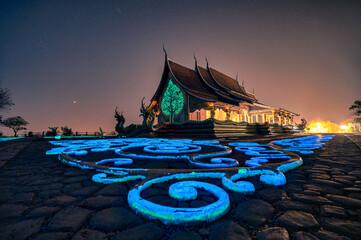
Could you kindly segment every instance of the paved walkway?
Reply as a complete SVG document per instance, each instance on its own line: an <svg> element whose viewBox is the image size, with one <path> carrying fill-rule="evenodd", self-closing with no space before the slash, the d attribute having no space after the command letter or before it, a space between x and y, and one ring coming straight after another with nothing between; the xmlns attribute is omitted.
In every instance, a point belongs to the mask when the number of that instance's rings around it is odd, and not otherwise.
<svg viewBox="0 0 361 240"><path fill-rule="evenodd" d="M361 133L355 133L353 134L347 134L346 136L353 142L358 146L361 148Z"/></svg>
<svg viewBox="0 0 361 240"><path fill-rule="evenodd" d="M69 167L60 163L55 156L46 156L44 152L52 147L46 142L33 142L22 150L16 156L0 168L0 239L122 239L210 239L214 240L227 239L361 239L361 149L344 136L339 135L327 143L323 148L316 150L314 155L303 156L305 163L302 167L286 174L288 182L283 188L268 187L260 184L254 196L244 196L230 193L232 208L225 217L213 223L185 228L166 226L156 221L148 221L130 211L125 198L133 183L104 185L91 182L93 172ZM148 197L156 198L162 191L148 191Z"/></svg>
<svg viewBox="0 0 361 240"><path fill-rule="evenodd" d="M0 167L1 167L7 163L7 161L15 157L20 151L31 143L31 139L22 139L18 140L13 140L10 142L3 142L3 143L0 147Z"/></svg>

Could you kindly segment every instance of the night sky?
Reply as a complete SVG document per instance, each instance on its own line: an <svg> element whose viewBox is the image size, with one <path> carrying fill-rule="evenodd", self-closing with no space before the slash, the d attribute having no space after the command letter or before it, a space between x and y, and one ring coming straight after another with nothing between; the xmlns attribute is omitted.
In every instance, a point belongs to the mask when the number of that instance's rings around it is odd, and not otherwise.
<svg viewBox="0 0 361 240"><path fill-rule="evenodd" d="M30 122L29 131L44 131L49 126L69 126L75 131L96 131L100 126L106 131L113 131L115 123L114 114L115 105L125 112L126 124L141 123L139 116L140 102L143 96L149 101L159 84L164 64L163 43L171 59L190 68L194 67L193 53L197 55L199 65L205 66L204 56L207 56L212 67L232 77L237 75L240 82L244 79L246 89L251 92L254 88L256 96L260 102L273 106L279 106L300 114L308 120L328 120L339 123L353 116L348 109L353 101L361 97L361 1L168 1L50 1L10 1L0 2L0 79L2 87L10 89L15 105L11 111L2 113L3 117L20 115ZM3 132L12 133L2 127Z"/></svg>

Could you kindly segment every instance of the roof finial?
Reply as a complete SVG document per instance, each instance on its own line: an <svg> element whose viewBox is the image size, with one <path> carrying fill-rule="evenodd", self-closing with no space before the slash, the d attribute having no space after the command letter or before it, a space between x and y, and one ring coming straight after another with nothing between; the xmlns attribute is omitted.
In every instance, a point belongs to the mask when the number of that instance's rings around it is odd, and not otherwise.
<svg viewBox="0 0 361 240"><path fill-rule="evenodd" d="M206 55L205 58L207 67L207 69L209 65L208 60Z"/></svg>
<svg viewBox="0 0 361 240"><path fill-rule="evenodd" d="M242 79L242 85L244 88L244 79Z"/></svg>
<svg viewBox="0 0 361 240"><path fill-rule="evenodd" d="M196 57L195 52L193 54L195 62L196 67L197 65L197 61Z"/></svg>
<svg viewBox="0 0 361 240"><path fill-rule="evenodd" d="M254 93L254 87L252 93L253 95Z"/></svg>
<svg viewBox="0 0 361 240"><path fill-rule="evenodd" d="M163 50L165 54L165 57L167 57L167 52L166 52L164 44L163 45Z"/></svg>
<svg viewBox="0 0 361 240"><path fill-rule="evenodd" d="M236 79L238 82L238 72L236 75Z"/></svg>

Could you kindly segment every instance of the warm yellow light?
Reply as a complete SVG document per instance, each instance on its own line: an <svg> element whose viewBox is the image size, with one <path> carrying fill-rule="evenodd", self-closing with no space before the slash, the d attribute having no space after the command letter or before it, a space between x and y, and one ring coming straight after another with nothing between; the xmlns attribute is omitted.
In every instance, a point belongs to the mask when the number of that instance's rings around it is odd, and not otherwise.
<svg viewBox="0 0 361 240"><path fill-rule="evenodd" d="M340 127L341 131L339 132L347 133L351 133L352 131L352 126L351 128L352 123L350 123L346 125L341 125Z"/></svg>
<svg viewBox="0 0 361 240"><path fill-rule="evenodd" d="M311 121L308 125L305 131L308 133L336 133L341 132L342 128L341 130L340 126L335 123L334 123L327 121L322 121L318 122L314 121Z"/></svg>

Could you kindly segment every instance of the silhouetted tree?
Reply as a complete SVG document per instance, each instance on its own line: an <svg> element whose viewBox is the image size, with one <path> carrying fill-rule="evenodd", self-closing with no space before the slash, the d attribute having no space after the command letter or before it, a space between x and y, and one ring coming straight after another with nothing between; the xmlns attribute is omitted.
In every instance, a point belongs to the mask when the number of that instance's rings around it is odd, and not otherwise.
<svg viewBox="0 0 361 240"><path fill-rule="evenodd" d="M70 136L74 135L72 129L67 126L63 127L61 127L63 137L64 136Z"/></svg>
<svg viewBox="0 0 361 240"><path fill-rule="evenodd" d="M115 110L115 114L114 116L117 122L117 125L116 123L115 129L118 134L118 136L124 136L125 133L124 128L125 119L123 115L123 111L122 113L119 113L118 108L117 106Z"/></svg>
<svg viewBox="0 0 361 240"><path fill-rule="evenodd" d="M297 125L298 128L302 130L304 130L306 128L307 124L307 120L304 118L302 118L301 121L301 123Z"/></svg>
<svg viewBox="0 0 361 240"><path fill-rule="evenodd" d="M14 104L11 99L11 95L9 90L1 88L0 89L0 111L7 110L9 110L12 105L14 105ZM0 114L0 123L2 119L1 115Z"/></svg>
<svg viewBox="0 0 361 240"><path fill-rule="evenodd" d="M21 130L26 130L26 128L25 126L29 124L26 120L19 116L15 116L17 117L11 117L7 118L3 121L1 123L2 125L11 129L14 131L14 137L17 137L17 132Z"/></svg>
<svg viewBox="0 0 361 240"><path fill-rule="evenodd" d="M355 103L348 109L352 110L355 110L354 114L358 116L361 115L361 100L357 100L353 102Z"/></svg>
<svg viewBox="0 0 361 240"><path fill-rule="evenodd" d="M46 132L46 136L57 136L58 130L57 132L58 127L48 127L49 129L50 130Z"/></svg>
<svg viewBox="0 0 361 240"><path fill-rule="evenodd" d="M95 132L95 135L98 136L103 136L105 132L103 131L101 127L99 127L99 131Z"/></svg>

